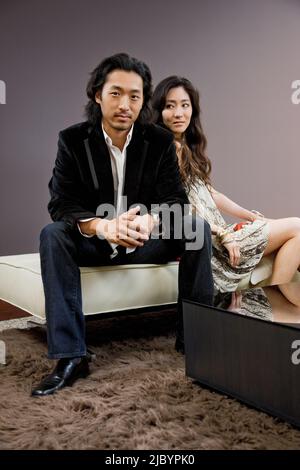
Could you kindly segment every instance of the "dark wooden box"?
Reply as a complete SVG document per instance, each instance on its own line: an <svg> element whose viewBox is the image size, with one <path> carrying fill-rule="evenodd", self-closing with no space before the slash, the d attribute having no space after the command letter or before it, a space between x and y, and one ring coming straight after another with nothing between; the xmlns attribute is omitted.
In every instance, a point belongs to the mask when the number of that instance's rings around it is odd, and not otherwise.
<svg viewBox="0 0 300 470"><path fill-rule="evenodd" d="M290 422L299 427L300 423L300 363L300 353L297 355L297 347L300 352L300 335L299 324L285 324L271 322L192 302L183 301L186 368L186 375L199 382Z"/></svg>

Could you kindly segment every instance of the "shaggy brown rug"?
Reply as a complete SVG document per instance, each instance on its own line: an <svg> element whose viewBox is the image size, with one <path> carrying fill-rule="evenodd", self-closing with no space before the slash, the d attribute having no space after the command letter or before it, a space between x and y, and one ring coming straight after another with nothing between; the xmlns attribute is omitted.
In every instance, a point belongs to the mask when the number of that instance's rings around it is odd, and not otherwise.
<svg viewBox="0 0 300 470"><path fill-rule="evenodd" d="M161 450L174 449L178 450L215 449L300 449L300 431L284 423L225 396L202 387L185 376L184 369L184 358L174 350L174 311L166 311L159 313L146 313L89 321L87 327L88 344L97 352L97 358L91 365L91 374L86 380L80 380L71 388L64 389L55 395L44 398L30 398L30 389L54 364L46 359L46 344L45 333L40 327L27 330L10 330L3 332L0 336L7 344L7 366L1 366L0 400L0 449L100 449Z"/></svg>

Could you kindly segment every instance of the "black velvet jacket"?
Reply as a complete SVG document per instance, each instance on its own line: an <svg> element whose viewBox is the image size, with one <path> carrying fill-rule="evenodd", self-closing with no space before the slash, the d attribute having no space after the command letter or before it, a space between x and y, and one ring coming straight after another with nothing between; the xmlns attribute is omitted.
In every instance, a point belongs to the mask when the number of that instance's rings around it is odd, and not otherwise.
<svg viewBox="0 0 300 470"><path fill-rule="evenodd" d="M114 204L114 190L110 156L101 127L93 128L87 121L72 126L59 133L58 150L55 166L49 185L51 197L48 207L51 218L55 221L65 221L71 229L75 228L78 219L96 217L96 210L99 205L105 203ZM127 197L128 209L131 205L144 204L149 211L151 204L187 204L188 200L181 182L173 138L169 132L155 125L142 126L135 122L132 138L127 149L127 153L124 188L124 193Z"/></svg>

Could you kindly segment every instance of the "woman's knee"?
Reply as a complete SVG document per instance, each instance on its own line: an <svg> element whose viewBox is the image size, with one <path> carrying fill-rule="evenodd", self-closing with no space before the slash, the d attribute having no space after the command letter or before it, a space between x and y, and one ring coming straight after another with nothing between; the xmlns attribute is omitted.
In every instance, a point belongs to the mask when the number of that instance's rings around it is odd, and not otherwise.
<svg viewBox="0 0 300 470"><path fill-rule="evenodd" d="M269 232L268 243L264 253L264 256L276 251L282 247L286 243L293 239L297 243L295 239L299 239L300 235L300 218L294 217L289 217L291 218L273 220L275 221L269 223Z"/></svg>
<svg viewBox="0 0 300 470"><path fill-rule="evenodd" d="M293 234L293 236L300 236L300 218L296 217L292 217L291 219Z"/></svg>
<svg viewBox="0 0 300 470"><path fill-rule="evenodd" d="M294 238L294 240L298 247L300 248L300 233L298 233Z"/></svg>
<svg viewBox="0 0 300 470"><path fill-rule="evenodd" d="M268 226L269 224L269 238L271 243L275 242L280 245L284 243L290 239L300 234L300 218L296 217L289 217L291 218L280 219L276 219L269 221Z"/></svg>
<svg viewBox="0 0 300 470"><path fill-rule="evenodd" d="M298 235L300 234L300 218L296 217L290 217L286 219L279 219L279 227L282 232L286 234L287 238L288 239L293 238Z"/></svg>

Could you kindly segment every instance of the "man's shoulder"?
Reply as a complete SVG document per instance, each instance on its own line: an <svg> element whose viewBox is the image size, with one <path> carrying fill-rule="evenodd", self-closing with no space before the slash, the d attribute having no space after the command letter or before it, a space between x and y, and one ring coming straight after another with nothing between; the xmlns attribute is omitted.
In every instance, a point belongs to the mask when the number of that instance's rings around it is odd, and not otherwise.
<svg viewBox="0 0 300 470"><path fill-rule="evenodd" d="M147 140L155 140L160 141L163 143L167 143L171 144L173 141L173 135L171 132L160 126L155 124L148 124L144 126L144 135Z"/></svg>
<svg viewBox="0 0 300 470"><path fill-rule="evenodd" d="M152 123L142 126L136 123L134 132L142 132L144 139L150 142L158 145L160 144L164 146L169 145L173 142L173 134L169 131L162 127ZM84 121L70 126L60 131L60 137L69 142L82 141L88 138L92 133L97 132L96 128L92 126L90 122Z"/></svg>
<svg viewBox="0 0 300 470"><path fill-rule="evenodd" d="M89 122L88 121L84 121L84 122L77 123L70 126L60 131L59 134L60 136L69 140L72 140L83 139L83 140L88 137L91 130L91 126Z"/></svg>

